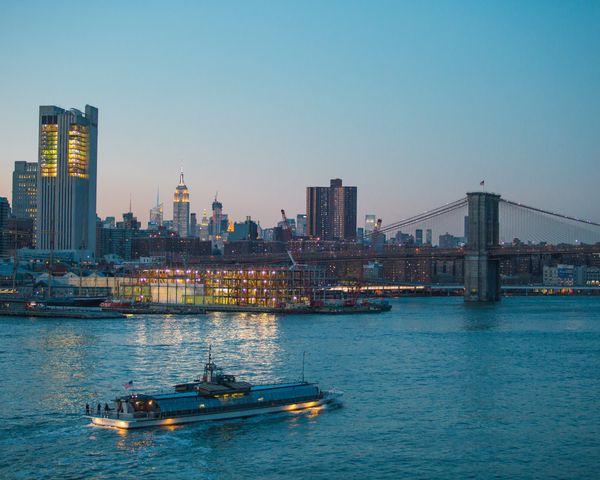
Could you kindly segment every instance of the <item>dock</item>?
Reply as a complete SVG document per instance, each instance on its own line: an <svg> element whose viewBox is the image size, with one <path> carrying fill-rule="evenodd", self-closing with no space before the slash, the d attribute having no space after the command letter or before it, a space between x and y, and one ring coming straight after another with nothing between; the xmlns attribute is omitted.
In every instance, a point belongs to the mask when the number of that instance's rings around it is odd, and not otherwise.
<svg viewBox="0 0 600 480"><path fill-rule="evenodd" d="M52 318L89 319L113 319L126 318L125 315L117 311L105 311L95 308L50 307L40 303L24 301L5 301L0 303L0 317L29 317Z"/></svg>

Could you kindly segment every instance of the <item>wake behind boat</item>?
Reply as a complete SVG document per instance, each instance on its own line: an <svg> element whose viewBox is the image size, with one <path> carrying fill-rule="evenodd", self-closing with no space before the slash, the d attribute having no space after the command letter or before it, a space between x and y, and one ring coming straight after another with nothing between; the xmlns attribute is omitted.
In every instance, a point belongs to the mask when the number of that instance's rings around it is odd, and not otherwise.
<svg viewBox="0 0 600 480"><path fill-rule="evenodd" d="M342 393L334 391L322 391L317 384L303 381L290 383L255 385L237 380L235 376L226 374L213 361L209 349L209 359L204 368L204 375L193 382L175 385L175 391L171 393L145 394L132 394L116 398L112 403L112 408L106 404L103 414L98 404L98 416L88 415L94 425L127 429L180 424L211 420L239 418L270 413L298 411L317 407L339 401Z"/></svg>

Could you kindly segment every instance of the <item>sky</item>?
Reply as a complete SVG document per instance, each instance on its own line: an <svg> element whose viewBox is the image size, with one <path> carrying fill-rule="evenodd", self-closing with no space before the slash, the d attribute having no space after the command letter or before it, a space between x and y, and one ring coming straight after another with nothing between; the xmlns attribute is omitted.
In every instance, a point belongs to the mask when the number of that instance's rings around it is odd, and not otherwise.
<svg viewBox="0 0 600 480"><path fill-rule="evenodd" d="M39 104L83 109L87 103L99 108L98 177L98 215L120 217L132 204L134 213L145 223L159 188L166 218L172 218L172 197L182 167L190 194L192 213L209 209L216 192L230 218L239 221L250 215L266 228L279 221L281 207L292 217L305 211L305 186L327 186L330 178L342 178L345 185L358 185L359 227L366 213L376 213L385 225L463 197L485 179L485 188L514 201L600 222L597 200L600 170L600 1L414 1L295 1L155 2L151 1L47 2L3 0L0 5L0 196L11 197L11 176L15 160L37 161Z"/></svg>

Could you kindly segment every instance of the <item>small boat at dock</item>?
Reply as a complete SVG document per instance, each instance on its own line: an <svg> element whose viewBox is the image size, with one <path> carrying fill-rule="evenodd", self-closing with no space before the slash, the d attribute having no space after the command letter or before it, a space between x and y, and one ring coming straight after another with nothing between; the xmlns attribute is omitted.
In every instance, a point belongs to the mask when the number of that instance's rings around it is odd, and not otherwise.
<svg viewBox="0 0 600 480"><path fill-rule="evenodd" d="M109 319L126 318L122 313L114 311L103 311L98 309L92 308L57 307L48 305L45 303L33 300L22 299L18 300L0 300L0 316L32 317L49 318L56 318L91 319Z"/></svg>
<svg viewBox="0 0 600 480"><path fill-rule="evenodd" d="M285 383L255 385L239 380L233 375L225 374L212 360L212 356L209 349L209 357L204 369L203 375L192 382L174 385L174 392L148 394L134 393L118 397L111 402L111 407L106 404L103 414L99 404L97 416L87 415L94 425L124 429L175 425L195 422L241 418L280 412L294 412L318 407L340 401L341 392L322 390L317 384L304 381Z"/></svg>

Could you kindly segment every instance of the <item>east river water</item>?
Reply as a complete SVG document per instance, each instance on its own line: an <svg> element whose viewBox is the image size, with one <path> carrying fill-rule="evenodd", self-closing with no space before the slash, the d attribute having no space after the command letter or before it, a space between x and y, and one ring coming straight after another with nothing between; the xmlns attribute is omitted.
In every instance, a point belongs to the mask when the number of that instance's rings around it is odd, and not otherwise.
<svg viewBox="0 0 600 480"><path fill-rule="evenodd" d="M121 320L76 320L0 318L0 478L174 479L285 478L301 479L494 478L600 478L600 298L530 298L505 298L498 306L465 306L460 298L407 299L393 300L393 311L379 315L333 316L283 316L236 314L212 314L196 317L136 316ZM252 383L299 379L302 351L306 351L306 377L325 388L334 387L345 392L343 407L238 420L124 432L93 427L81 416L86 402L93 404L124 392L122 385L132 379L136 392L150 391L194 378L201 371L209 343L219 364Z"/></svg>

